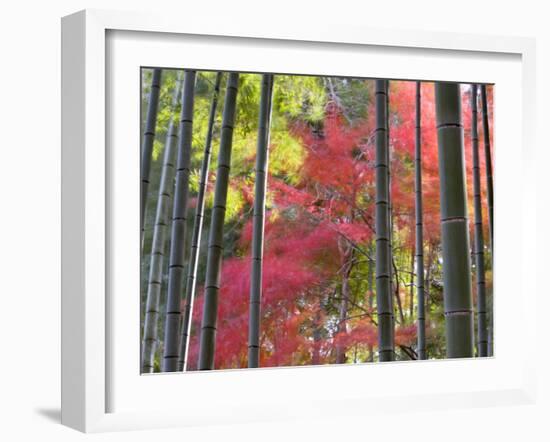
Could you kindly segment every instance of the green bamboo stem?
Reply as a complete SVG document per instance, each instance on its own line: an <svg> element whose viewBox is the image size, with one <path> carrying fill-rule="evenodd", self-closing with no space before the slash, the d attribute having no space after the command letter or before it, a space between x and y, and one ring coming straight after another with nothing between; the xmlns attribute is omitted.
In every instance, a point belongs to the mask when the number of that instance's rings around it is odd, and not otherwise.
<svg viewBox="0 0 550 442"><path fill-rule="evenodd" d="M418 359L422 360L426 358L425 321L425 303L424 280L423 231L423 209L422 186L422 157L421 134L421 82L416 82L416 95L415 106L416 110L415 133L415 233L416 269L417 304L417 349Z"/></svg>
<svg viewBox="0 0 550 442"><path fill-rule="evenodd" d="M464 156L460 85L452 83L435 83L435 92L440 180L440 201L442 244L445 322L446 328L447 358L473 357L473 321L471 281L470 274L469 235L468 229L465 166Z"/></svg>
<svg viewBox="0 0 550 442"><path fill-rule="evenodd" d="M196 287L196 282L200 244L201 240L204 215L206 189L208 181L209 170L213 132L220 88L222 73L218 71L216 78L210 110L203 158L201 166L201 170L195 215L191 248L188 263L188 268L184 310L181 331L180 348L178 362L178 371L186 371L190 335L191 319Z"/></svg>
<svg viewBox="0 0 550 442"><path fill-rule="evenodd" d="M396 298L397 311L402 323L403 321L403 312L398 287L394 284L393 251L393 213L391 193L391 154L390 131L390 118L389 107L390 103L389 96L390 82L386 79L386 104L385 111L387 126L386 134L387 142L387 156L388 158L387 163L388 185L388 209L389 237L390 265L389 269L390 279L390 291ZM395 323L395 313L393 319Z"/></svg>
<svg viewBox="0 0 550 442"><path fill-rule="evenodd" d="M391 191L392 182L391 165L392 158L391 139L390 132L391 132L390 109L390 80L386 80L387 87L386 98L386 110L387 132L388 177L388 190L389 188L388 199L389 240L390 260L390 291L395 297L397 307L397 311L399 314L400 323L404 325L405 319L402 302L400 297L399 280L393 249L393 236L394 231L393 214L393 209ZM393 319L395 327L395 313Z"/></svg>
<svg viewBox="0 0 550 442"><path fill-rule="evenodd" d="M493 244L494 240L493 233L493 197L494 199L493 190L493 182L492 161L491 154L489 120L486 90L486 85L481 85L482 118L483 124L484 143L485 161L486 171L487 193L488 216L489 220L489 234L491 253L493 250Z"/></svg>
<svg viewBox="0 0 550 442"><path fill-rule="evenodd" d="M185 70L184 75L184 81L180 122L174 198L171 232L170 254L164 337L164 347L162 372L171 372L176 371L179 354L179 333L181 314L181 297L185 267L185 246L188 215L189 184L193 128L194 95L196 72L192 70Z"/></svg>
<svg viewBox="0 0 550 442"><path fill-rule="evenodd" d="M389 175L388 170L389 164L387 127L388 123L387 106L387 82L383 80L375 80L376 133L376 211L375 215L376 233L376 287L378 322L379 361L394 361L394 323L393 303L391 289L391 264L389 206Z"/></svg>
<svg viewBox="0 0 550 442"><path fill-rule="evenodd" d="M223 116L214 199L209 236L205 287L203 315L201 327L199 358L198 370L210 370L214 369L215 344L217 325L218 297L220 285L220 279L223 250L223 231L228 189L234 126L236 111L236 102L239 77L239 73L230 73L228 77Z"/></svg>
<svg viewBox="0 0 550 442"><path fill-rule="evenodd" d="M259 368L261 321L262 270L264 236L265 203L267 187L269 144L271 114L272 106L273 74L264 74L262 78L257 147L255 174L255 192L253 212L252 262L250 291L249 312L248 355L248 368Z"/></svg>
<svg viewBox="0 0 550 442"><path fill-rule="evenodd" d="M141 359L143 373L152 373L154 369L154 359L158 343L158 322L160 306L160 299L163 277L163 267L167 238L168 211L171 199L171 194L173 182L174 166L173 149L178 137L172 114L169 124L164 151L155 221L153 229L153 237L146 303ZM177 106L182 79L178 76L172 100L172 113Z"/></svg>
<svg viewBox="0 0 550 442"><path fill-rule="evenodd" d="M151 87L149 96L146 120L142 142L141 163L141 204L140 209L141 211L140 220L141 242L140 243L143 248L144 227L145 223L145 216L150 176L151 163L156 127L162 73L162 69L153 69Z"/></svg>
<svg viewBox="0 0 550 442"><path fill-rule="evenodd" d="M478 118L477 103L477 85L473 84L471 88L472 128L471 134L472 140L473 176L474 198L474 251L476 271L477 301L477 322L478 326L477 341L478 356L485 358L488 354L487 317L486 301L485 280L484 253L484 245L482 215L479 151L478 126L477 125Z"/></svg>

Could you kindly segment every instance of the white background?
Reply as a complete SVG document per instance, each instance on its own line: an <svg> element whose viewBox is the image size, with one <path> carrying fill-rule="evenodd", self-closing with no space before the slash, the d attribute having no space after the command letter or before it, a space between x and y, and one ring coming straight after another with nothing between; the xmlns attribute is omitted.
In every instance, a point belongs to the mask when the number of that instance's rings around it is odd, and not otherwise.
<svg viewBox="0 0 550 442"><path fill-rule="evenodd" d="M504 2L462 0L451 9L440 1L388 1L384 3L363 1L288 1L266 2L237 0L229 1L207 0L201 10L198 2L156 0L152 2L137 0L40 1L21 0L4 4L0 13L0 98L0 191L3 211L0 217L1 301L0 323L2 356L0 375L0 437L5 440L83 440L86 436L99 440L142 441L156 439L245 440L318 440L367 439L390 435L389 440L409 440L519 439L533 441L549 439L545 425L550 409L550 385L547 379L550 368L550 352L547 348L548 332L544 315L549 306L542 278L539 282L539 304L535 312L539 321L539 353L526 355L518 347L518 357L538 358L539 364L539 400L536 406L506 407L425 413L412 411L358 418L246 425L176 430L149 431L85 436L59 425L60 309L60 17L85 7L146 10L152 7L180 13L184 23L198 13L226 16L228 20L267 20L286 26L299 26L300 21L311 20L328 27L333 23L446 31L537 36L538 79L550 78L550 31L546 30L548 13L534 1L510 2L510 7L502 6ZM539 82L537 116L540 138L538 165L540 199L547 194L548 143L542 143L550 112L542 105L548 98L548 82ZM539 231L533 233L540 254L533 258L533 271L545 272L544 252L548 246L548 234L544 224L549 211L545 208L538 213Z"/></svg>

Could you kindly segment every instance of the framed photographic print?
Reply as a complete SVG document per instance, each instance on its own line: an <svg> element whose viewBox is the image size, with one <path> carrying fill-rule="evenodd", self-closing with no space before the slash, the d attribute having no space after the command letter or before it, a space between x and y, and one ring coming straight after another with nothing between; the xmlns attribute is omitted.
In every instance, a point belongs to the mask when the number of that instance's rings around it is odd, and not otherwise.
<svg viewBox="0 0 550 442"><path fill-rule="evenodd" d="M531 402L534 387L533 362L514 357L520 345L529 352L535 327L526 310L536 293L523 258L529 253L528 233L535 222L529 185L516 186L510 177L520 174L525 185L535 178L525 172L533 154L532 119L534 44L529 39L346 28L319 31L312 25L284 33L273 28L249 29L199 20L183 25L171 17L101 11L85 11L63 18L63 237L62 422L85 432L315 417L417 409L434 409Z"/></svg>

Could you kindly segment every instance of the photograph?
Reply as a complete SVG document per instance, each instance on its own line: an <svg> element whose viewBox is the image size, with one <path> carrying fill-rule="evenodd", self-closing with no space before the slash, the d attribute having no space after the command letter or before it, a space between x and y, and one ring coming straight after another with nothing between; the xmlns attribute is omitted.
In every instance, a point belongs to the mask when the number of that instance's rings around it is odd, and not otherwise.
<svg viewBox="0 0 550 442"><path fill-rule="evenodd" d="M141 66L140 148L140 331L140 374L252 368L267 368L494 357L493 218L495 147L493 141L494 85L368 77L361 78L257 72L225 72Z"/></svg>

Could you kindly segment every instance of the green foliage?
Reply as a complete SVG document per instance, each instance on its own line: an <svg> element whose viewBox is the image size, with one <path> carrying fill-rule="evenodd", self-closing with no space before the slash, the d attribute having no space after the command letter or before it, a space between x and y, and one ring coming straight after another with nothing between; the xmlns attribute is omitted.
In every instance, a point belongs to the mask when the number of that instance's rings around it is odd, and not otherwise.
<svg viewBox="0 0 550 442"><path fill-rule="evenodd" d="M319 123L324 117L324 113L326 101L326 91L320 77L288 75L277 75L274 87L274 93L273 102L276 109L280 114L285 114L292 119L300 119L312 123Z"/></svg>
<svg viewBox="0 0 550 442"><path fill-rule="evenodd" d="M197 76L197 80L195 90L195 105L193 127L193 140L192 163L198 168L201 162L205 144L208 126L208 121L214 86L216 73L214 72L206 72L200 71ZM221 124L221 118L223 107L223 90L224 86L223 81L219 100L221 104L217 108L213 134L213 148L216 152L219 147L219 131Z"/></svg>
<svg viewBox="0 0 550 442"><path fill-rule="evenodd" d="M275 176L282 177L284 176L286 181L290 184L297 184L300 179L300 170L304 162L306 152L300 139L294 136L288 129L288 121L282 116L277 114L273 116L272 125L269 165L270 173Z"/></svg>
<svg viewBox="0 0 550 442"><path fill-rule="evenodd" d="M239 80L238 111L236 121L236 133L244 137L255 132L257 128L258 118L258 112L260 96L260 75L256 74L241 74Z"/></svg>
<svg viewBox="0 0 550 442"><path fill-rule="evenodd" d="M226 206L225 217L225 224L229 224L233 222L239 215L245 205L245 200L242 191L235 184L230 184L228 190ZM211 210L213 204L214 196L213 192L209 192L206 196L205 204L208 211ZM212 189L215 182L215 177L212 177L210 181L212 184Z"/></svg>
<svg viewBox="0 0 550 442"><path fill-rule="evenodd" d="M200 169L196 168L191 170L190 175L189 185L191 193L197 193L199 189L200 179Z"/></svg>
<svg viewBox="0 0 550 442"><path fill-rule="evenodd" d="M372 95L372 82L361 79L339 78L335 78L333 81L333 86L339 98L342 107L347 117L351 120L363 119L367 117Z"/></svg>
<svg viewBox="0 0 550 442"><path fill-rule="evenodd" d="M157 123L156 132L159 137L165 134L168 128L168 124L172 115L174 115L177 122L180 112L180 108L179 104L173 111L172 107L173 95L179 73L178 71L167 70L163 70L163 73L161 83L161 88L159 100L159 109L157 117Z"/></svg>
<svg viewBox="0 0 550 442"><path fill-rule="evenodd" d="M162 141L157 137L156 137L153 143L153 150L152 155L153 161L157 161L158 160L161 153L164 148L164 140Z"/></svg>
<svg viewBox="0 0 550 442"><path fill-rule="evenodd" d="M235 186L230 186L228 192L226 210L226 222L230 222L236 218L239 215L245 204L245 201L243 196L242 191Z"/></svg>

